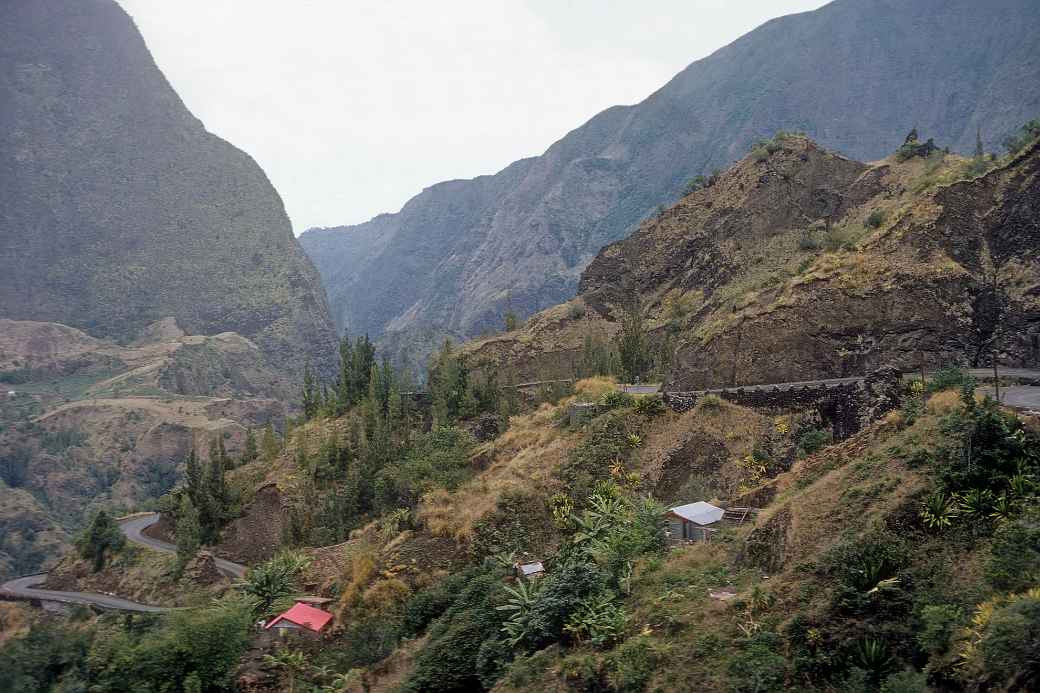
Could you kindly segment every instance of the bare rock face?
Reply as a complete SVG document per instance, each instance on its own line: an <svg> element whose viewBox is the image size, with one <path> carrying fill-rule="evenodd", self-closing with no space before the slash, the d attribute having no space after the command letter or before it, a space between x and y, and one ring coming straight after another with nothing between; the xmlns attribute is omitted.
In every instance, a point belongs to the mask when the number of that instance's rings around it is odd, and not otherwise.
<svg viewBox="0 0 1040 693"><path fill-rule="evenodd" d="M247 507L244 515L232 521L224 530L221 543L214 550L220 556L237 562L249 564L263 561L272 557L281 545L287 512L283 505L282 495L277 486L272 483L257 490L254 497Z"/></svg>
<svg viewBox="0 0 1040 693"><path fill-rule="evenodd" d="M130 18L113 0L12 0L4 4L0 33L0 262L0 317L61 323L97 336L128 342L154 322L170 317L189 335L234 331L253 341L274 365L299 370L308 356L319 369L332 364L335 337L318 275L294 239L282 202L261 169L249 156L208 132L186 108L156 66Z"/></svg>
<svg viewBox="0 0 1040 693"><path fill-rule="evenodd" d="M911 127L956 151L972 152L978 122L989 150L1040 110L1040 82L1013 77L1040 74L1040 6L1032 0L980 3L974 0L920 0L913 2L832 2L815 11L774 19L686 69L638 105L609 108L566 135L539 156L517 161L493 176L435 184L414 197L398 213L381 215L361 225L309 230L300 240L322 275L337 326L395 343L430 330L467 337L502 328L502 316L509 307L525 316L572 298L584 268L604 245L626 237L642 219L681 196L687 181L738 160L756 141L783 129L805 131L825 146L866 161L881 158L898 147ZM815 187L825 196L800 206L817 210L828 203L827 189L844 183L821 178ZM964 45L986 45L986 60L965 60Z"/></svg>

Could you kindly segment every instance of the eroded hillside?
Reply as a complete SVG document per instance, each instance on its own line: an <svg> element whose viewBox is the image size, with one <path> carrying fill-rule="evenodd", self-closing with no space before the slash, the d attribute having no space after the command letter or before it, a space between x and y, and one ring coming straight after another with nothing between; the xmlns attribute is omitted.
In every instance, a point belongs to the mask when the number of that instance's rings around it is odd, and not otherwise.
<svg viewBox="0 0 1040 693"><path fill-rule="evenodd" d="M940 152L904 160L894 156L869 166L823 150L801 135L780 135L639 228L631 237L604 248L583 274L578 299L534 316L522 330L476 341L466 347L476 363L486 360L519 366L523 377L569 377L579 370L589 334L605 340L617 334L624 311L635 301L655 342L668 342L668 359L661 368L672 390L860 375L887 363L906 370L952 362L983 366L991 361L994 344L1003 364L1028 366L1038 363L1040 219L1036 207L1040 194L1040 148L1036 144L1001 164L986 161L972 174L972 162Z"/></svg>

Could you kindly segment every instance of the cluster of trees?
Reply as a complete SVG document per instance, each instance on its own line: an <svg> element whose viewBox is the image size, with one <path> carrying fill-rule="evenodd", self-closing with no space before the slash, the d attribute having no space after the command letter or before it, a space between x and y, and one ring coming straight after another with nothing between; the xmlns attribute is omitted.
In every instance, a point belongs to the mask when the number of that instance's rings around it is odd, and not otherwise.
<svg viewBox="0 0 1040 693"><path fill-rule="evenodd" d="M95 514L87 528L81 533L76 542L77 551L82 558L91 562L94 573L102 570L108 558L122 549L125 544L125 537L115 520L106 511L102 510Z"/></svg>
<svg viewBox="0 0 1040 693"><path fill-rule="evenodd" d="M576 375L580 377L603 375L618 377L626 382L646 382L651 379L664 377L670 368L675 349L676 336L684 316L672 316L667 327L660 336L651 336L647 329L642 305L637 296L633 297L624 305L621 317L621 329L614 339L609 341L591 332L586 333Z"/></svg>
<svg viewBox="0 0 1040 693"><path fill-rule="evenodd" d="M429 639L402 691L486 690L492 688L516 659L556 643L566 646L607 649L624 640L628 618L623 599L631 579L634 562L641 557L662 551L664 544L661 506L646 498L640 498L613 482L604 482L584 502L583 510L560 518L565 537L561 550L552 558L552 571L538 582L506 582L512 566L512 556L493 557L448 581L457 587L438 586L417 595L403 608L407 635L426 629Z"/></svg>
<svg viewBox="0 0 1040 693"><path fill-rule="evenodd" d="M28 634L7 643L0 650L0 690L12 693L37 693L41 691L92 691L101 693L186 691L193 692L229 690L233 687L232 675L250 640L251 610L243 599L233 596L204 609L176 610L165 616L109 614L92 623L84 621L57 622L45 619L33 625Z"/></svg>

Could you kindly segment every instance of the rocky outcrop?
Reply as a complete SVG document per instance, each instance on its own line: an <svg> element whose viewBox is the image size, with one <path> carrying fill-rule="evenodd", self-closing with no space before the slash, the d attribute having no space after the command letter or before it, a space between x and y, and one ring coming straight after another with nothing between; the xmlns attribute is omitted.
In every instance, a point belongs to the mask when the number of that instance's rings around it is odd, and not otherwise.
<svg viewBox="0 0 1040 693"><path fill-rule="evenodd" d="M969 0L897 2L839 0L814 11L773 20L687 68L640 104L610 108L561 139L540 156L516 162L495 175L432 185L407 203L399 213L382 215L362 225L307 231L300 240L322 274L338 327L400 343L395 334L437 333L470 336L502 329L502 316L510 308L524 316L572 298L583 270L604 245L622 238L657 207L675 202L690 179L741 158L754 142L782 129L806 131L827 147L867 161L896 150L911 126L960 152L973 150L978 125L988 149L997 149L1001 138L1040 111L1040 87L1036 81L1014 76L1040 74L1040 6L1031 0L983 4ZM965 46L987 46L986 60L965 60ZM809 208L829 205L828 197L807 200Z"/></svg>
<svg viewBox="0 0 1040 693"><path fill-rule="evenodd" d="M476 341L465 348L473 363L518 369L520 378L532 377L532 363L557 378L575 374L589 334L607 340L616 333L624 306L637 297L653 344L672 347L665 390L674 392L863 376L885 366L908 372L953 363L984 367L996 356L1007 366L1035 367L1040 361L1040 148L1037 142L978 177L967 159L941 154L901 161L894 157L869 166L823 150L802 135L778 138L643 225L631 237L606 247L584 272L579 299L534 316L522 330ZM897 395L882 377L865 384L869 397L837 414L843 436L891 407ZM745 404L768 406L769 393L748 392ZM815 403L817 393L804 392Z"/></svg>
<svg viewBox="0 0 1040 693"><path fill-rule="evenodd" d="M63 323L99 337L130 341L152 322L172 316L186 333L198 335L234 331L255 342L266 357L279 368L299 370L308 356L319 368L331 363L334 353L334 334L319 276L296 242L280 198L256 163L247 155L209 132L186 108L156 66L129 16L112 0L12 0L4 4L0 32L0 252L0 315L7 318Z"/></svg>

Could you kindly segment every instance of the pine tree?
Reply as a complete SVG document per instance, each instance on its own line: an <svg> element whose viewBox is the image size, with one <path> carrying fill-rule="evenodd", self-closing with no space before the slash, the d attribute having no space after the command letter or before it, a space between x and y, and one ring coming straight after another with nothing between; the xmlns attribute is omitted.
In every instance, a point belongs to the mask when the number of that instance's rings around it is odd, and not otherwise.
<svg viewBox="0 0 1040 693"><path fill-rule="evenodd" d="M317 414L320 404L319 400L320 394L317 389L317 384L313 373L308 362L305 366L303 378L302 405L305 420L310 420Z"/></svg>
<svg viewBox="0 0 1040 693"><path fill-rule="evenodd" d="M339 369L335 388L336 400L336 414L341 415L347 411L354 402L353 387L354 383L353 368L354 363L353 347L349 336L345 333L339 344Z"/></svg>
<svg viewBox="0 0 1040 693"><path fill-rule="evenodd" d="M184 495L181 500L176 527L177 567L176 571L179 575L187 564L196 554L201 544L201 538L202 532L200 524L199 512L188 496Z"/></svg>
<svg viewBox="0 0 1040 693"><path fill-rule="evenodd" d="M269 421L264 430L261 443L261 448L264 461L269 462L273 461L278 455L280 451L280 447L272 425Z"/></svg>
<svg viewBox="0 0 1040 693"><path fill-rule="evenodd" d="M244 450L242 458L242 463L248 463L256 460L259 454L255 432L252 428L247 428L244 446Z"/></svg>
<svg viewBox="0 0 1040 693"><path fill-rule="evenodd" d="M117 524L106 511L102 510L96 514L88 527L78 540L77 547L82 558L91 561L94 573L100 571L104 566L106 556L119 550L125 545L125 537Z"/></svg>
<svg viewBox="0 0 1040 693"><path fill-rule="evenodd" d="M651 366L652 362L649 352L649 346L644 324L642 309L638 296L633 296L625 308L622 318L622 327L618 342L618 351L621 367L628 382L635 382L644 376Z"/></svg>
<svg viewBox="0 0 1040 693"><path fill-rule="evenodd" d="M983 144L981 137L981 130L980 126L977 130L976 146L974 155L976 159L982 159L985 155Z"/></svg>
<svg viewBox="0 0 1040 693"><path fill-rule="evenodd" d="M197 453L193 447L190 451L186 463L186 469L185 476L187 491L191 500L196 507L201 507L205 491L203 473Z"/></svg>

